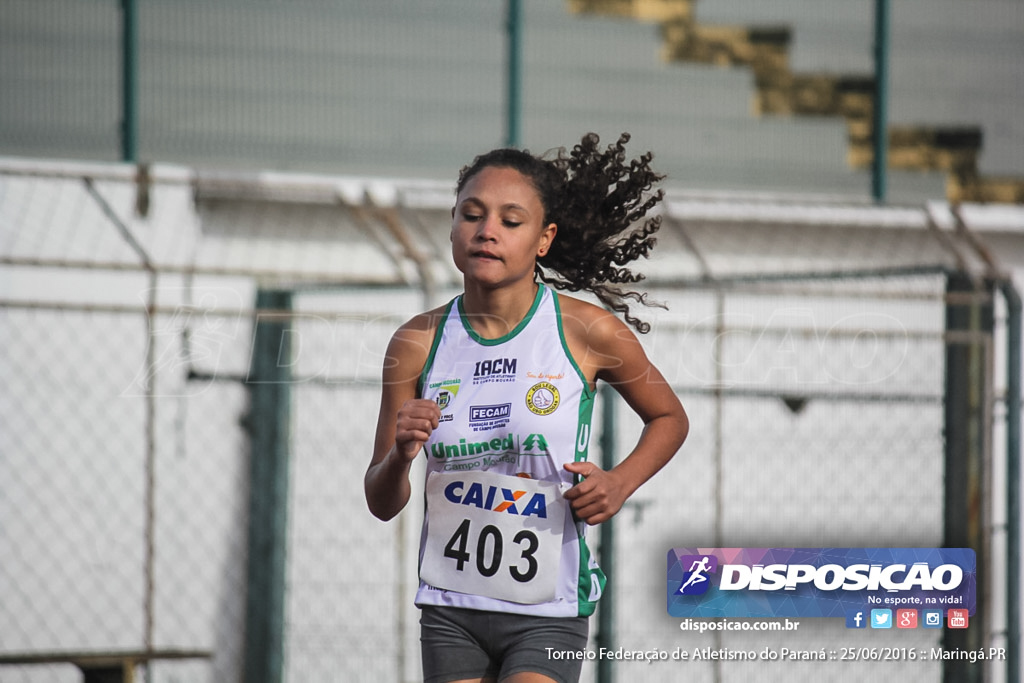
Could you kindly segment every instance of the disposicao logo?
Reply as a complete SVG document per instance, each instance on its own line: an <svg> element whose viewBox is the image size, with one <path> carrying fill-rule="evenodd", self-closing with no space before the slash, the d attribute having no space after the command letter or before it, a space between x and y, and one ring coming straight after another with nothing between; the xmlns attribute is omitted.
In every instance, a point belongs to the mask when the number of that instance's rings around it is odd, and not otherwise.
<svg viewBox="0 0 1024 683"><path fill-rule="evenodd" d="M903 608L916 610L956 607L973 614L975 606L975 555L971 549L900 548L677 548L668 552L668 613L680 617L779 617L790 616L849 617L855 613L868 614L873 610Z"/></svg>

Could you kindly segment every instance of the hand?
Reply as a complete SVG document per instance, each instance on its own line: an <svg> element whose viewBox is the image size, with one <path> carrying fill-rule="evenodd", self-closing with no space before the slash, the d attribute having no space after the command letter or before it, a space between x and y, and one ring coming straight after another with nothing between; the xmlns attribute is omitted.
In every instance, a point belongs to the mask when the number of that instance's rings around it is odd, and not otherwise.
<svg viewBox="0 0 1024 683"><path fill-rule="evenodd" d="M395 440L395 453L406 462L411 462L416 458L433 431L438 426L440 417L440 409L434 401L429 399L412 399L404 402L397 414Z"/></svg>
<svg viewBox="0 0 1024 683"><path fill-rule="evenodd" d="M577 517L588 524L594 525L608 520L617 513L628 496L628 492L614 472L603 470L591 462L574 462L563 465L566 470L583 477L582 481L564 494Z"/></svg>

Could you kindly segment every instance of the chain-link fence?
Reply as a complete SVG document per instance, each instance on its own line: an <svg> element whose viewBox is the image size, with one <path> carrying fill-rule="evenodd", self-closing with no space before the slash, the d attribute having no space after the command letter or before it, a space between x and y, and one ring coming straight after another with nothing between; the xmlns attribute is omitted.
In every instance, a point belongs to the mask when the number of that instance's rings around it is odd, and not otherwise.
<svg viewBox="0 0 1024 683"><path fill-rule="evenodd" d="M673 369L673 382L698 429L672 466L633 497L633 511L620 516L616 536L616 631L624 642L673 652L677 648L760 652L765 648L837 653L843 645L872 643L868 638L852 638L841 620L803 621L797 633L718 632L680 637L678 621L665 615L664 550L673 547L930 547L943 545L942 370L942 277L937 276L878 281L852 292L849 282L805 282L813 293L689 292L684 299L691 314L659 325L654 356ZM707 662L693 662L685 671L697 680L866 680L878 667L856 663L839 672L831 662L765 668L765 662ZM908 662L885 667L886 679L939 680L939 663ZM936 632L920 631L898 640L901 647L938 646ZM622 450L637 436L635 425L618 442Z"/></svg>
<svg viewBox="0 0 1024 683"><path fill-rule="evenodd" d="M398 323L459 291L446 247L450 187L341 178L230 179L155 168L146 185L124 168L20 164L0 175L0 321L5 392L0 393L0 654L153 651L194 657L151 661L143 675L151 681L240 681L245 667L253 419L254 322L267 316L289 321L290 356L276 361L291 372L282 651L285 681L418 680L418 612L412 604L420 512L416 503L389 525L373 520L364 503L361 480L371 452L384 347ZM967 342L983 349L988 471L983 502L990 562L985 642L1005 646L1005 530L1000 463L1007 457L991 426L1000 422L1002 313L994 332L957 336L947 330L948 274L982 272L978 252L930 210L680 195L667 203L659 254L647 264L652 299L668 305L643 311L653 324L643 344L681 397L691 417L691 435L676 459L633 497L616 519L615 548L597 548L611 576L612 642L629 649L699 648L828 650L878 639L830 620L804 621L796 632L684 633L665 610L665 556L670 547L939 546L945 541L944 446L947 349ZM621 680L866 680L939 681L942 662L707 662L616 663ZM617 400L609 422L600 395L591 453L599 458L599 435L610 432L617 459L635 442L641 426ZM80 673L68 662L0 667L4 681L76 681ZM256 292L268 288L292 292L292 309L256 310ZM894 633L887 646L937 647L939 631ZM585 663L585 680L596 679L595 662Z"/></svg>

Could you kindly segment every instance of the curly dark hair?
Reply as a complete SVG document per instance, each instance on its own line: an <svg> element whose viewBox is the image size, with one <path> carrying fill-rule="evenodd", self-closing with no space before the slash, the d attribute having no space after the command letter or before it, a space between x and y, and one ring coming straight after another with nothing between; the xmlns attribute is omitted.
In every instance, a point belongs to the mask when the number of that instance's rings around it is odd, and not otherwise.
<svg viewBox="0 0 1024 683"><path fill-rule="evenodd" d="M661 216L646 216L663 197L663 191L651 192L653 185L664 177L649 168L653 155L649 152L628 162L625 147L631 136L624 132L615 144L602 151L598 134L588 132L568 154L564 149L556 150L553 157L535 156L524 150L509 148L497 149L479 156L460 172L455 193L461 192L468 180L486 167L512 168L530 180L538 194L545 212L543 222L558 224L558 233L548 252L537 260L536 273L538 278L559 290L592 292L609 308L621 314L640 333L649 332L650 325L631 314L628 299L650 306L646 294L624 289L616 285L640 282L644 276L629 269L627 265L641 256L646 257L656 242L654 235L660 227Z"/></svg>

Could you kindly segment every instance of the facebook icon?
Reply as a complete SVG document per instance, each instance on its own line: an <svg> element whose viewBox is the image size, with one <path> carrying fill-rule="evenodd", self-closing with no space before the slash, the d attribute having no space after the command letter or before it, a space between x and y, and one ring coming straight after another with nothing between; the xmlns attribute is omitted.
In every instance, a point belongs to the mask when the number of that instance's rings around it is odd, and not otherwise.
<svg viewBox="0 0 1024 683"><path fill-rule="evenodd" d="M846 627L859 629L867 627L867 621L864 610L852 610L846 612Z"/></svg>

